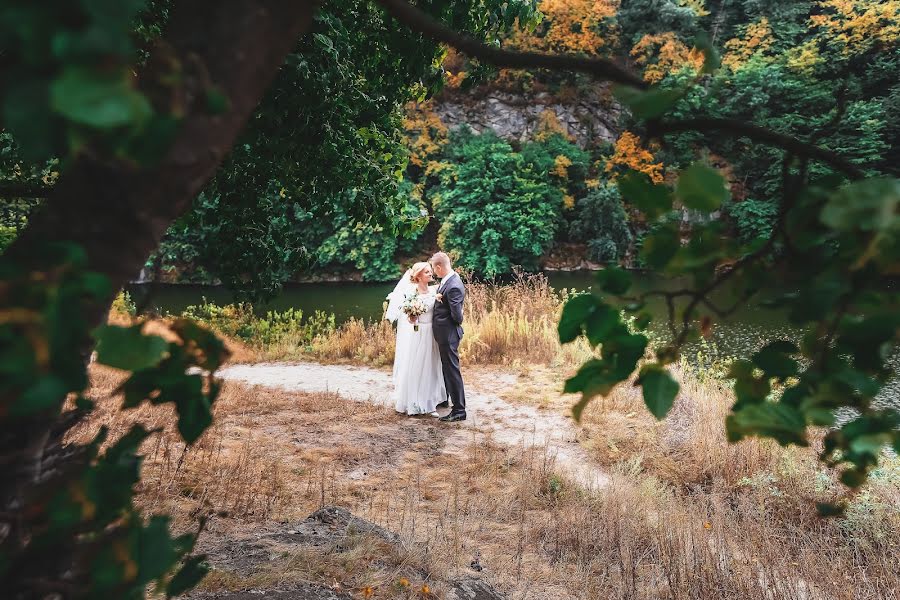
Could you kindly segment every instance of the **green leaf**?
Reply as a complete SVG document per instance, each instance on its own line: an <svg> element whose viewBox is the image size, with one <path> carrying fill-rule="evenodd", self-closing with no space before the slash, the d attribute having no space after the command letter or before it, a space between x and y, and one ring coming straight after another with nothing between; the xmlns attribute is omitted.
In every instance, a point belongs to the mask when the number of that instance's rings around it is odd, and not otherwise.
<svg viewBox="0 0 900 600"><path fill-rule="evenodd" d="M140 528L138 536L137 551L135 557L139 567L139 579L143 584L159 579L171 569L177 560L177 555L174 541L169 532L169 517L157 515L152 517L146 527Z"/></svg>
<svg viewBox="0 0 900 600"><path fill-rule="evenodd" d="M726 419L726 427L730 441L736 441L747 435L755 435L772 438L782 445L795 444L803 446L809 445L806 439L806 422L803 416L797 408L782 403L762 402L762 403L746 405L737 410Z"/></svg>
<svg viewBox="0 0 900 600"><path fill-rule="evenodd" d="M617 381L623 381L630 376L636 367L638 362L643 356L648 343L648 338L641 334L629 334L624 326L620 330L621 334L603 343L602 352L603 356L612 366Z"/></svg>
<svg viewBox="0 0 900 600"><path fill-rule="evenodd" d="M727 378L735 379L734 390L737 401L735 408L740 407L746 404L756 404L764 402L771 390L769 379L765 377L760 378L753 375L754 365L750 361L744 360L736 360L732 364Z"/></svg>
<svg viewBox="0 0 900 600"><path fill-rule="evenodd" d="M841 516L845 513L846 507L839 504L816 502L816 508L819 515L826 518L831 517L836 517Z"/></svg>
<svg viewBox="0 0 900 600"><path fill-rule="evenodd" d="M846 470L839 476L842 483L851 488L859 488L866 480L866 472L851 468Z"/></svg>
<svg viewBox="0 0 900 600"><path fill-rule="evenodd" d="M667 89L656 87L652 87L646 91L639 90L635 88L626 86L613 86L613 93L618 100L629 108L634 116L644 120L657 118L671 109L686 92L686 88L671 88Z"/></svg>
<svg viewBox="0 0 900 600"><path fill-rule="evenodd" d="M712 74L717 71L721 64L721 58L710 37L705 32L701 32L694 40L694 47L699 50L704 54L704 63L700 73L707 74Z"/></svg>
<svg viewBox="0 0 900 600"><path fill-rule="evenodd" d="M59 134L55 132L58 121L50 111L49 102L49 83L43 80L19 81L7 91L3 108L4 127L10 131L21 145L23 154L27 159L44 160L54 151L54 142Z"/></svg>
<svg viewBox="0 0 900 600"><path fill-rule="evenodd" d="M716 170L698 161L680 173L676 186L676 194L686 207L706 212L711 212L716 210L729 198L729 194L724 177Z"/></svg>
<svg viewBox="0 0 900 600"><path fill-rule="evenodd" d="M115 368L131 371L138 371L158 364L166 355L169 345L163 338L153 335L146 335L141 332L142 325L127 327L111 325L103 325L94 333L98 342L97 355L97 362Z"/></svg>
<svg viewBox="0 0 900 600"><path fill-rule="evenodd" d="M62 405L69 390L63 380L53 375L48 375L40 378L17 399L11 410L12 414L17 416L34 414L46 410L55 409Z"/></svg>
<svg viewBox="0 0 900 600"><path fill-rule="evenodd" d="M652 321L652 316L650 312L645 311L638 314L635 318L633 322L633 327L639 331L645 331Z"/></svg>
<svg viewBox="0 0 900 600"><path fill-rule="evenodd" d="M129 85L127 72L123 71L111 74L99 74L89 69L78 67L69 67L57 80L52 83L50 91L51 105L55 111L74 122L101 129L107 129L140 123L151 117L152 109L148 100L138 91Z"/></svg>
<svg viewBox="0 0 900 600"><path fill-rule="evenodd" d="M599 359L592 359L583 364L577 373L566 381L564 387L564 393L582 393L582 400L573 407L573 416L576 421L580 421L582 412L592 398L597 395L606 395L623 379L614 373L611 365L608 361Z"/></svg>
<svg viewBox="0 0 900 600"><path fill-rule="evenodd" d="M850 443L850 448L855 452L865 454L867 453L878 457L883 448L890 447L893 437L889 432L881 432L861 435L852 439Z"/></svg>
<svg viewBox="0 0 900 600"><path fill-rule="evenodd" d="M583 330L590 344L595 346L604 342L612 335L619 334L627 331L621 320L619 312L609 305L602 303L598 303L597 308L588 317L583 326Z"/></svg>
<svg viewBox="0 0 900 600"><path fill-rule="evenodd" d="M596 278L602 290L615 295L621 295L628 291L631 284L631 277L629 273L620 267L610 266L598 272Z"/></svg>
<svg viewBox="0 0 900 600"><path fill-rule="evenodd" d="M223 341L210 330L189 319L178 319L171 326L172 330L180 336L185 346L193 351L192 356L195 365L212 372L218 369L230 355Z"/></svg>
<svg viewBox="0 0 900 600"><path fill-rule="evenodd" d="M677 224L672 223L661 227L647 235L644 239L641 251L642 260L650 267L656 269L661 269L667 265L672 259L680 247L681 243Z"/></svg>
<svg viewBox="0 0 900 600"><path fill-rule="evenodd" d="M587 319L597 308L599 304L599 300L591 294L580 294L568 300L564 306L558 327L559 338L561 343L568 343L574 341L582 333L582 326Z"/></svg>
<svg viewBox="0 0 900 600"><path fill-rule="evenodd" d="M648 220L654 220L672 209L672 197L668 188L663 185L653 184L646 174L635 171L630 171L620 178L617 183L622 198L638 208L641 212L645 214Z"/></svg>
<svg viewBox="0 0 900 600"><path fill-rule="evenodd" d="M168 598L176 597L195 587L206 575L210 571L205 556L194 556L187 559L182 567L172 578L169 582L166 588L166 594Z"/></svg>
<svg viewBox="0 0 900 600"><path fill-rule="evenodd" d="M768 376L782 379L796 375L799 369L798 363L790 357L787 353L794 353L799 351L795 344L785 341L777 341L769 344L754 354L751 359L754 365L761 369Z"/></svg>
<svg viewBox="0 0 900 600"><path fill-rule="evenodd" d="M644 367L637 382L642 387L644 402L652 414L659 420L663 419L671 409L679 390L679 385L666 370L655 364Z"/></svg>
<svg viewBox="0 0 900 600"><path fill-rule="evenodd" d="M206 99L207 111L212 115L222 115L229 109L230 103L229 98L218 88L212 87L206 90Z"/></svg>
<svg viewBox="0 0 900 600"><path fill-rule="evenodd" d="M202 392L202 383L199 376L184 376L192 378L196 384L192 386L194 393L186 393L177 397L175 401L178 412L178 429L185 441L190 444L197 440L213 421L209 400Z"/></svg>
<svg viewBox="0 0 900 600"><path fill-rule="evenodd" d="M821 211L821 222L838 231L870 231L887 230L898 226L900 219L898 212L900 208L900 180L888 177L874 177L851 183L835 192Z"/></svg>

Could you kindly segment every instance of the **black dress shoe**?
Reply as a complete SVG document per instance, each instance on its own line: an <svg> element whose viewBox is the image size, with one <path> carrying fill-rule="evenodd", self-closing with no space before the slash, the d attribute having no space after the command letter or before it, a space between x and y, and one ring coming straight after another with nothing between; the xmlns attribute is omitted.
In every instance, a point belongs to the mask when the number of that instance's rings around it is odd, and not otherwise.
<svg viewBox="0 0 900 600"><path fill-rule="evenodd" d="M436 408L440 408L441 409L450 407L449 402L450 401L444 401L436 405Z"/></svg>
<svg viewBox="0 0 900 600"><path fill-rule="evenodd" d="M451 413L445 416L438 419L443 422L453 422L462 421L466 420L466 414L461 412L459 413Z"/></svg>

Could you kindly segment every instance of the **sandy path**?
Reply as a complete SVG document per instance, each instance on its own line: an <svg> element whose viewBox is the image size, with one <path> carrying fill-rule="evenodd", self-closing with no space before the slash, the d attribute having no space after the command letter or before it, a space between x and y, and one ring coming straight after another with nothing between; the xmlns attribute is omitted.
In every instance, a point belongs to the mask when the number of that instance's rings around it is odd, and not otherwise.
<svg viewBox="0 0 900 600"><path fill-rule="evenodd" d="M448 439L446 449L450 452L462 452L474 436L490 435L495 441L513 446L532 446L545 447L550 454L555 456L557 466L584 487L593 488L608 484L608 478L591 460L585 451L576 443L576 431L570 419L560 414L526 405L516 405L506 401L486 389L485 383L471 377L466 381L467 403L467 422L441 425L454 428L458 431ZM392 386L390 373L373 368L300 362L296 363L270 363L230 366L218 373L224 379L294 391L312 392L331 391L349 399L392 407L391 396ZM516 375L504 374L490 378L495 385L510 386L515 385Z"/></svg>

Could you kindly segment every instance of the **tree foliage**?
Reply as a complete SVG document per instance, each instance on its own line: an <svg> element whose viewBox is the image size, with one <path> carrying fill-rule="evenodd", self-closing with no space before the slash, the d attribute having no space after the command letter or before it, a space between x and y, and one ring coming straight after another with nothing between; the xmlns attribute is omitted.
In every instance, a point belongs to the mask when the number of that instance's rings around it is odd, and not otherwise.
<svg viewBox="0 0 900 600"><path fill-rule="evenodd" d="M232 105L258 101L264 79L257 71L275 71L275 63L235 69L254 90L235 89L226 97L212 80L212 62L234 50L219 44L223 18L215 20L196 51L182 54L183 32L200 33L190 23L205 7L180 2L168 24L170 2L152 2L148 14L142 1L79 0L74 2L6 3L0 10L3 67L1 91L4 181L50 188L51 199L40 207L42 219L25 218L24 229L0 261L3 286L1 443L4 452L0 584L10 597L33 597L61 589L67 597L141 598L151 591L173 597L192 587L205 573L202 556L192 556L194 535L172 536L167 517L144 518L132 500L140 475L140 446L151 433L138 425L115 441L103 430L88 446L63 446L63 436L94 408L86 393L88 356L96 344L98 361L128 373L121 389L126 410L146 403L175 405L178 431L188 446L210 425L219 383L212 377L227 355L220 340L189 320L171 324L171 341L144 333L142 326L100 326L114 292L108 273L121 285L123 268L138 272L146 241L178 214L156 198L139 207L124 182L138 180L161 162L177 164L178 192L194 189L225 148L181 146L170 156L173 142L185 140L183 127L199 139L215 129L233 131L242 121ZM181 224L202 244L214 240L220 246L196 250L220 276L267 291L286 273L295 256L283 250L308 210L342 204L341 216L370 216L388 228L409 203L396 192L406 155L391 153L400 146L399 105L412 94L423 95L439 82L439 47L419 34L399 30L372 3L358 2L320 11L313 31L302 39L250 128L216 179L200 197L201 211ZM280 38L302 30L311 5L255 7L250 3L226 2L215 9L234 18L225 25L241 58L278 57ZM123 201L101 207L122 218L99 220L96 213L75 215L77 219L98 219L90 254L75 244L39 237L51 231L61 236L58 200L89 181L99 196ZM471 6L450 2L433 8L460 28L486 35L504 26L484 17L500 3ZM125 228L122 246L96 251L105 241L104 222ZM174 27L176 44L152 44L158 34ZM262 31L271 34L251 49L246 44ZM230 246L232 264L214 261ZM259 237L246 233L264 222L267 232ZM233 246L242 241L253 249L245 254ZM24 193L19 189L5 194L18 202ZM199 229L184 225L210 217ZM147 181L148 188L177 182ZM525 15L531 3L521 2L519 13ZM68 224L88 230L80 220Z"/></svg>
<svg viewBox="0 0 900 600"><path fill-rule="evenodd" d="M134 507L141 443L150 433L138 425L115 441L103 432L86 447L63 446L65 432L93 408L86 396L88 355L97 346L97 360L125 371L124 408L169 402L176 407L177 427L186 445L196 441L210 423L219 385L212 375L226 357L221 342L193 322L172 324L172 342L129 327L103 325L114 291L196 193L234 143L233 153L203 194L199 213L185 219L221 218L193 230L216 253L234 251L229 264L205 257L222 279L271 292L307 248L295 244L297 229L312 220L339 224L340 240L325 231L319 246L363 250L403 211L414 217L418 192L397 193L405 162L398 109L408 98L423 99L442 85L440 26L401 27L371 2L326 2L309 27L312 3L153 3L148 17L140 0L9 1L0 8L5 180L53 187L38 217L30 219L2 258L2 546L0 546L0 587L14 598L63 589L71 597L143 598L150 586L173 597L202 576L202 557L192 556L193 536L172 536L165 517L144 518ZM895 173L895 135L883 106L894 108L899 60L896 2L783 3L757 0L715 5L683 0L636 0L619 7L616 37L603 37L602 53L584 46L597 32L581 24L607 25L575 1L547 3L557 11L559 40L581 53L578 60L561 63L633 84L620 92L634 135L624 160L614 163L622 199L651 226L641 240L641 261L689 284L678 289L631 293L628 273L612 266L599 274L596 293L575 296L565 306L559 325L560 340L584 336L596 352L564 389L582 394L576 418L591 399L635 376L650 411L661 419L673 405L679 386L665 369L713 319L755 299L766 282L779 281L793 289L774 300L805 333L799 341L775 340L733 366L735 404L726 424L730 440L760 435L782 444L808 444L810 427L827 427L821 460L840 469L846 486L858 489L886 446L900 452L900 412L873 402L890 374L886 359L900 337L900 295L883 284L900 272L900 181L879 171ZM518 263L531 267L550 245L564 217L565 196L585 192L572 174L587 161L555 137L542 148L526 146L521 151L490 135L456 133L415 184L443 223L442 240L474 268L491 275ZM498 39L517 22L533 27L538 19L532 2L418 2L433 18L490 42L480 47L467 38L449 38L472 53L503 62ZM768 234L735 239L725 224L708 217L731 201L758 197L775 203L774 223ZM671 32L643 65L664 74L647 90L640 79L584 54L603 55L608 41L626 55L648 35ZM653 317L643 309L650 293L665 297L672 339L648 358L648 338L625 325L623 309L643 328ZM726 179L708 159L710 149L748 182L744 198L733 198ZM720 306L709 298L726 280L738 283L734 305ZM666 218L676 208L703 214L687 232ZM290 55L269 95L261 94L299 32L306 34ZM704 55L699 72L673 59L693 47ZM660 150L644 161L638 139L662 138ZM234 138L261 97L262 104L241 140ZM632 168L664 162L666 178ZM186 43L202 18L217 25ZM351 229L348 223L373 216L373 230ZM143 45L165 30L174 44ZM234 47L257 62L229 61ZM717 71L719 53L735 56ZM381 2L400 17L397 3Z"/></svg>
<svg viewBox="0 0 900 600"><path fill-rule="evenodd" d="M617 185L606 183L590 191L577 202L569 233L572 240L586 242L588 249L588 258L594 261L604 263L617 263L623 260L630 248L632 240L632 234Z"/></svg>
<svg viewBox="0 0 900 600"><path fill-rule="evenodd" d="M440 182L432 192L436 215L442 223L439 238L442 247L457 255L459 264L490 277L510 272L515 264L529 269L536 268L538 258L550 247L560 220L563 202L562 193L547 181L547 171L526 161L526 153L516 153L508 143L489 133L478 135L462 130L452 136L447 159L451 166L440 173Z"/></svg>

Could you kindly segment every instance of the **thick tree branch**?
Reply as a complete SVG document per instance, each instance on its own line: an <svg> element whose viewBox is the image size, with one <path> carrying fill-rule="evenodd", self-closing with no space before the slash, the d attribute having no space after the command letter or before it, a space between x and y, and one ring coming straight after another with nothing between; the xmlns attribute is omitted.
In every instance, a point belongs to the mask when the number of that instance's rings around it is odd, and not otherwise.
<svg viewBox="0 0 900 600"><path fill-rule="evenodd" d="M27 198L39 199L47 197L52 189L50 186L28 184L10 183L0 183L0 199Z"/></svg>
<svg viewBox="0 0 900 600"><path fill-rule="evenodd" d="M147 167L85 153L57 181L42 208L31 217L29 224L5 254L28 265L33 250L50 240L73 242L85 248L90 269L108 276L115 290L135 276L172 221L188 209L193 199L217 169L301 34L309 29L317 0L282 1L276 0L200 0L177 5L163 43L169 55L183 66L182 94L188 113L166 156L157 164ZM219 115L208 112L204 94L211 84L229 99L228 109ZM141 88L154 88L160 75L150 68L142 75ZM90 317L96 323L105 315L105 310Z"/></svg>
<svg viewBox="0 0 900 600"><path fill-rule="evenodd" d="M165 157L154 165L141 165L85 152L62 175L43 204L3 256L25 268L40 269L41 250L50 242L68 242L81 246L86 252L89 270L107 276L113 294L137 273L174 219L184 213L226 155L299 37L310 28L317 0L198 0L177 3L164 42L173 60L181 64L185 117ZM5 484L0 495L0 510L14 514L24 508L26 492L37 481L54 424L44 415L0 429L0 458L18 452L14 464L0 464L0 478ZM91 328L104 322L112 294L102 302L84 308L84 318ZM206 93L212 84L230 100L224 113L211 114L207 107ZM19 586L33 570L43 582L56 567L35 563L24 569L10 568ZM69 549L61 551L59 572L72 569L64 562L73 558ZM153 88L153 68L142 74L142 89ZM17 531L18 524L13 522L10 536L27 539L28 532ZM4 591L17 592L4 582Z"/></svg>
<svg viewBox="0 0 900 600"><path fill-rule="evenodd" d="M394 18L414 30L448 45L469 56L499 67L523 69L540 68L561 71L575 71L593 75L599 79L631 86L640 89L648 89L648 85L642 78L610 60L566 55L552 55L529 52L515 52L489 46L469 36L456 32L412 5L406 0L376 0ZM716 131L732 134L737 137L748 137L756 142L780 148L798 156L818 160L855 179L864 178L863 171L839 155L814 144L752 124L732 119L698 118L669 122L654 121L648 124L652 136L691 131L706 133Z"/></svg>
<svg viewBox="0 0 900 600"><path fill-rule="evenodd" d="M515 52L489 46L470 36L454 31L415 7L405 0L376 0L390 15L413 30L421 33L435 40L448 45L468 56L499 67L519 69L536 68L563 71L574 71L589 74L604 80L627 85L641 89L647 88L648 84L640 77L610 60L569 55L554 55L531 52Z"/></svg>
<svg viewBox="0 0 900 600"><path fill-rule="evenodd" d="M732 134L736 137L745 137L759 143L781 148L794 155L820 161L845 174L854 179L860 179L866 176L861 169L834 152L791 136L773 131L756 125L735 119L701 117L669 122L661 121L648 123L648 128L651 138L669 133L690 132L700 132L704 133L716 131Z"/></svg>

